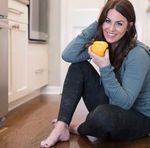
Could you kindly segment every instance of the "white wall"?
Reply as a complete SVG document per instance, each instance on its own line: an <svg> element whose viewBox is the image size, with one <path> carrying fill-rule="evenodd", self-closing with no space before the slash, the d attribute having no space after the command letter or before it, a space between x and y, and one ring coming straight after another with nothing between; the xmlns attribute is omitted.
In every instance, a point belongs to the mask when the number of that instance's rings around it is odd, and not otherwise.
<svg viewBox="0 0 150 148"><path fill-rule="evenodd" d="M132 3L135 9L137 21L137 23L136 23L138 35L138 39L142 41L148 45L150 46L150 26L149 28L150 24L150 11L148 14L146 11L150 4L150 1L146 0L130 0Z"/></svg>
<svg viewBox="0 0 150 148"><path fill-rule="evenodd" d="M49 7L50 11L49 20L49 52L49 60L50 58L49 65L49 74L50 72L49 79L49 85L52 86L59 86L60 84L60 50L60 27L61 29L60 20L60 1L58 0L49 0Z"/></svg>

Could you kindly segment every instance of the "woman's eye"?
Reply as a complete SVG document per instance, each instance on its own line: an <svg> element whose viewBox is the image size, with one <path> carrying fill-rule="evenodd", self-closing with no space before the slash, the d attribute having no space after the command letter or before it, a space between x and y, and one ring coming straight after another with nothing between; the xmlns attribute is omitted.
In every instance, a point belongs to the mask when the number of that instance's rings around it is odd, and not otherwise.
<svg viewBox="0 0 150 148"><path fill-rule="evenodd" d="M122 26L123 24L119 22L115 23L119 26Z"/></svg>
<svg viewBox="0 0 150 148"><path fill-rule="evenodd" d="M110 23L111 21L108 19L105 20L106 23Z"/></svg>

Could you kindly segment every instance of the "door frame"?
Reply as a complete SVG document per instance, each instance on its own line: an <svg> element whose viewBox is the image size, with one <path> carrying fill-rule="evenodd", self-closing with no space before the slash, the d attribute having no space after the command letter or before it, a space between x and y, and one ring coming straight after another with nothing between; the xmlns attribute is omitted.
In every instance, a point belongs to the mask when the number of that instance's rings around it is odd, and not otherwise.
<svg viewBox="0 0 150 148"><path fill-rule="evenodd" d="M60 0L60 88L62 93L62 91L64 80L65 75L64 68L64 64L65 64L61 57L61 54L67 43L68 39L68 33L67 35L68 27L68 8L69 0ZM64 37L65 35L65 39Z"/></svg>

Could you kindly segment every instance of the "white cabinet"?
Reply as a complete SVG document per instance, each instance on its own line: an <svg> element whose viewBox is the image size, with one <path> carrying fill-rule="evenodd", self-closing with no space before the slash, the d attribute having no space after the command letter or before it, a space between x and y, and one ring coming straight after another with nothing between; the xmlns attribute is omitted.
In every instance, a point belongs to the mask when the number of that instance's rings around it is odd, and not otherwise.
<svg viewBox="0 0 150 148"><path fill-rule="evenodd" d="M13 0L9 0L8 7L8 22L10 27L9 32L9 62L8 60L9 66L9 103L13 102L14 101L19 101L19 99L28 95L38 89L48 84L48 44L33 44L28 42L28 9L26 5Z"/></svg>
<svg viewBox="0 0 150 148"><path fill-rule="evenodd" d="M9 103L15 100L24 96L28 93L28 57L27 48L28 38L27 11L27 6L19 3L17 3L14 1L15 3L17 7L15 8L13 7L13 3L9 3L9 13L8 17L9 21L8 21L10 29L9 30L9 71ZM9 2L13 2L13 1L9 1ZM22 8L24 9L19 9Z"/></svg>

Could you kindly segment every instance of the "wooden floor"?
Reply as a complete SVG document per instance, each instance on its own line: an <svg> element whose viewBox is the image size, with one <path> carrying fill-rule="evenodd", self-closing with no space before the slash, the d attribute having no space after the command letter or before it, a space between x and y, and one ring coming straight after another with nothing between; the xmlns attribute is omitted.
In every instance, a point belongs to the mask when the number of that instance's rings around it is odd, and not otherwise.
<svg viewBox="0 0 150 148"><path fill-rule="evenodd" d="M50 132L52 129L51 120L57 117L58 107L59 109L60 96L58 95L43 95L45 96L40 96L25 104L16 109L9 113L7 117L6 128L0 130L0 148L39 148L40 146L40 142L47 137ZM64 142L56 144L55 148L150 148L150 137L146 137L142 139L128 142L111 141L99 142L93 142L84 137L72 135L71 134L71 138L69 142ZM83 121L85 119L87 112L83 105L81 101L75 113L73 120L73 122L79 123Z"/></svg>

